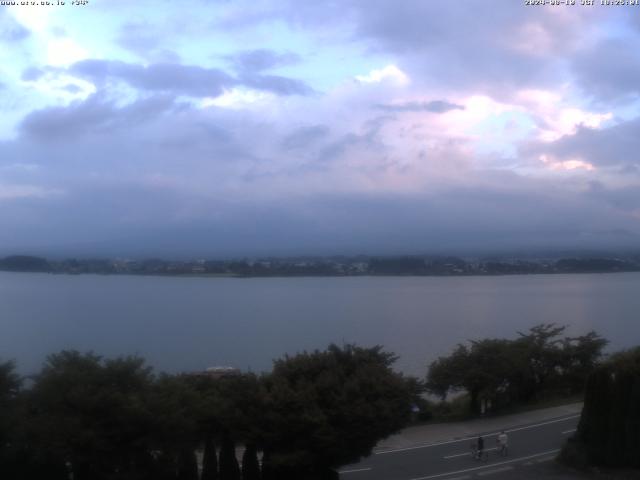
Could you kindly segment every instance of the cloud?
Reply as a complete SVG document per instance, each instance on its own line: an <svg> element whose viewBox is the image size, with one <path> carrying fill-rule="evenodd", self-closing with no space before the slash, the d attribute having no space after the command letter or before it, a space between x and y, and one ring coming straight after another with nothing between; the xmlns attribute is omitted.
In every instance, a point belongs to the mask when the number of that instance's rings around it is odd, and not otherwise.
<svg viewBox="0 0 640 480"><path fill-rule="evenodd" d="M291 52L280 53L269 49L256 49L254 50L247 50L241 51L227 57L231 64L240 72L259 72L279 67L292 65L301 62L301 56Z"/></svg>
<svg viewBox="0 0 640 480"><path fill-rule="evenodd" d="M66 107L52 107L33 112L26 116L20 125L20 129L25 135L44 140L65 140L72 136L92 134L109 134L119 129L126 128L152 120L165 113L175 106L173 98L164 96L159 96L135 102L124 107L116 107L113 103L102 98L98 95L93 95L85 101L74 103Z"/></svg>
<svg viewBox="0 0 640 480"><path fill-rule="evenodd" d="M630 38L617 38L602 40L590 48L586 48L574 56L571 61L572 70L583 90L598 101L621 101L631 96L640 94L640 54L637 49L629 48ZM640 36L636 36L633 41L640 41Z"/></svg>
<svg viewBox="0 0 640 480"><path fill-rule="evenodd" d="M47 64L50 66L66 66L87 58L89 55L86 49L70 38L52 38L47 43Z"/></svg>
<svg viewBox="0 0 640 480"><path fill-rule="evenodd" d="M19 243L25 248L55 244L66 249L113 255L234 255L310 253L415 253L467 249L596 245L599 241L619 245L631 239L597 233L625 230L636 236L635 211L588 192L590 187L569 178L532 179L510 172L477 168L464 143L456 144L427 127L416 142L408 138L399 141L397 132L409 127L399 119L381 120L359 111L345 122L301 123L302 118L288 110L266 122L261 114L219 108L203 109L178 103L171 95L152 96L122 106L97 94L64 107L49 107L30 114L23 122L17 139L0 143L0 167L24 163L38 166L32 172L15 172L15 185L30 185L45 192L60 191L65 193L44 198L22 196L0 206L13 237L0 239ZM310 98L299 107L311 118L319 120L327 99ZM352 105L343 97L344 111L355 111ZM427 116L437 122L441 114Z"/></svg>
<svg viewBox="0 0 640 480"><path fill-rule="evenodd" d="M263 74L264 71L301 62L301 58L296 54L289 52L281 53L266 49L244 50L225 57L238 73L238 80L242 85L259 90L269 91L279 95L310 95L314 90L303 81L273 74Z"/></svg>
<svg viewBox="0 0 640 480"><path fill-rule="evenodd" d="M216 97L224 93L225 89L238 85L243 85L255 89L272 92L281 95L307 95L313 90L302 81L281 76L250 73L242 74L239 78L235 78L220 69L174 64L152 64L146 67L119 61L91 60L85 60L72 65L68 72L102 85L109 80L113 79L122 81L139 90L155 92L163 92L194 97Z"/></svg>
<svg viewBox="0 0 640 480"><path fill-rule="evenodd" d="M222 93L225 86L231 86L237 82L226 73L219 69L171 64L153 64L147 67L118 61L96 60L85 60L74 64L69 68L69 72L102 85L106 81L112 79L121 80L138 89L155 92L167 92L179 95L187 95L195 97L217 96Z"/></svg>
<svg viewBox="0 0 640 480"><path fill-rule="evenodd" d="M308 95L313 93L313 89L302 81L281 76L271 75L246 74L240 76L240 83L249 87L260 90L268 91L280 95Z"/></svg>
<svg viewBox="0 0 640 480"><path fill-rule="evenodd" d="M329 127L325 125L311 125L313 126L302 127L295 130L285 136L282 140L282 145L285 150L289 150L306 149L316 144L327 137L330 131Z"/></svg>
<svg viewBox="0 0 640 480"><path fill-rule="evenodd" d="M385 0L349 0L331 3L298 2L293 0L280 2L235 2L233 7L225 10L224 26L230 30L246 29L283 20L293 29L305 31L309 37L338 47L349 41L364 46L367 52L394 58L395 65L414 81L424 85L445 85L450 88L473 89L478 93L507 96L519 88L556 86L560 76L565 82L565 60L584 45L584 38L598 34L599 24L614 14L604 9L528 9L508 0L495 1L490 9L470 8L464 3L445 4L418 0L406 0L390 3Z"/></svg>
<svg viewBox="0 0 640 480"><path fill-rule="evenodd" d="M590 128L584 125L578 126L576 133L572 135L566 135L551 143L537 143L531 144L523 149L523 153L536 154L548 154L560 159L571 160L576 159L585 161L597 166L609 167L640 166L640 162L637 153L640 149L640 139L637 134L640 124L640 118L616 124L608 128Z"/></svg>
<svg viewBox="0 0 640 480"><path fill-rule="evenodd" d="M40 199L49 197L53 195L60 195L62 192L58 190L50 189L46 189L38 186L28 185L12 185L0 184L0 202L10 200L32 198L38 198Z"/></svg>
<svg viewBox="0 0 640 480"><path fill-rule="evenodd" d="M0 202L0 215L5 222L0 240L26 246L47 241L122 254L137 252L252 255L257 252L353 253L416 253L449 248L621 244L637 238L639 214L633 203L638 193L640 166L636 160L638 120L633 103L625 104L638 93L633 83L636 54L619 52L603 59L607 48L621 46L607 39L619 20L605 9L527 9L508 0L484 9L448 2L357 0L310 2L242 0L216 3L216 9L204 9L200 1L160 10L141 24L130 21L143 9L120 2L121 11L100 25L116 45L85 34L70 18L65 36L88 50L91 58L72 63L63 55L58 66L47 65L45 44L56 19L52 17L35 34L44 36L42 52L20 59L21 80L12 68L3 65L3 105L20 104L14 111L15 138L0 142L0 169L6 201ZM615 32L624 42L636 35L622 29ZM612 86L616 76L623 76L619 96ZM59 195L37 196L38 192L65 192ZM156 36L167 27L167 37Z"/></svg>
<svg viewBox="0 0 640 480"><path fill-rule="evenodd" d="M14 43L21 42L31 36L31 32L14 19L11 15L5 12L0 12L0 40Z"/></svg>
<svg viewBox="0 0 640 480"><path fill-rule="evenodd" d="M611 205L615 208L634 213L640 219L640 203L638 199L640 199L640 185L623 186L616 188L609 187L600 182L594 181L590 185L585 195L598 201L602 201Z"/></svg>
<svg viewBox="0 0 640 480"><path fill-rule="evenodd" d="M29 67L22 72L21 79L24 81L36 81L46 74L46 71L43 69L35 67Z"/></svg>
<svg viewBox="0 0 640 480"><path fill-rule="evenodd" d="M382 104L375 107L379 109L388 112L420 112L441 113L445 113L452 110L464 110L465 106L441 100L428 101L430 102L422 101L424 102L415 101L396 104Z"/></svg>
<svg viewBox="0 0 640 480"><path fill-rule="evenodd" d="M122 46L130 50L138 53L143 52L147 52L156 48L160 45L160 36L154 30L153 26L147 23L141 23L127 22L120 27L116 40Z"/></svg>
<svg viewBox="0 0 640 480"><path fill-rule="evenodd" d="M373 70L366 75L359 75L355 77L357 81L367 84L368 83L374 83L389 82L398 85L405 85L409 83L409 76L395 65L388 65L383 68Z"/></svg>
<svg viewBox="0 0 640 480"><path fill-rule="evenodd" d="M166 46L167 40L169 30L168 26L161 28L154 24L150 23L126 22L119 30L116 37L116 42L125 49L136 54L137 56L157 62L176 63L180 63L180 58L178 54Z"/></svg>

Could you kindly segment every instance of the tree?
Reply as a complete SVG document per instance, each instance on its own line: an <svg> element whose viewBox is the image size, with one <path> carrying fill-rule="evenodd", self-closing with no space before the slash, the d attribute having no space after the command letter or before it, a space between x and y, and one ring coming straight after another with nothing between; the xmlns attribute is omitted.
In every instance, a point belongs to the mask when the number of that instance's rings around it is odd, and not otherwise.
<svg viewBox="0 0 640 480"><path fill-rule="evenodd" d="M459 344L448 357L440 357L430 364L426 381L427 390L431 393L439 397L444 401L449 394L465 387L464 383L464 373L469 363L470 352L467 346Z"/></svg>
<svg viewBox="0 0 640 480"><path fill-rule="evenodd" d="M195 455L195 451L187 446L186 446L179 452L178 461L177 480L198 480L198 471L197 460Z"/></svg>
<svg viewBox="0 0 640 480"><path fill-rule="evenodd" d="M70 464L76 480L94 480L103 478L116 472L136 474L146 467L148 455L147 439L151 418L146 407L146 397L151 381L151 371L139 357L127 357L105 361L91 353L84 354L74 351L64 351L58 354L49 356L29 395L33 441L39 454L56 460L58 464Z"/></svg>
<svg viewBox="0 0 640 480"><path fill-rule="evenodd" d="M488 402L495 408L515 403L531 402L545 395L560 395L582 391L586 377L594 368L607 342L594 332L575 338L568 337L560 338L566 327L553 324L543 324L532 327L527 333L519 333L519 337L514 340L500 339L484 339L458 345L449 356L441 357L430 364L426 384L430 392L445 399L449 393L466 390L470 399L470 414L482 413L481 402Z"/></svg>
<svg viewBox="0 0 640 480"><path fill-rule="evenodd" d="M460 344L449 357L441 357L430 365L427 380L427 388L433 393L438 395L443 399L451 392L466 390L470 397L470 411L474 414L481 413L481 401L496 403L501 395L504 395L508 388L508 379L513 373L513 366L509 342L505 340L491 339L472 341L470 348Z"/></svg>
<svg viewBox="0 0 640 480"><path fill-rule="evenodd" d="M198 413L201 403L200 394L193 386L188 376L161 374L153 384L147 403L149 411L153 419L149 427L149 447L152 451L160 453L158 467L171 479L171 472L178 472L178 476L189 478L193 475L194 463L193 455L201 439Z"/></svg>
<svg viewBox="0 0 640 480"><path fill-rule="evenodd" d="M549 383L560 373L558 369L562 364L563 353L561 346L563 341L559 337L565 330L567 326L557 326L553 323L537 325L531 328L528 333L517 332L521 336L514 343L520 374L514 384L520 400L525 402L536 399Z"/></svg>
<svg viewBox="0 0 640 480"><path fill-rule="evenodd" d="M218 480L218 463L217 459L216 446L212 435L206 435L204 444L203 465L201 480Z"/></svg>
<svg viewBox="0 0 640 480"><path fill-rule="evenodd" d="M222 442L220 454L220 474L219 476L220 480L240 480L241 476L240 469L237 460L235 450L235 444L229 436L226 436Z"/></svg>
<svg viewBox="0 0 640 480"><path fill-rule="evenodd" d="M11 361L0 363L0 459L4 448L8 441L8 436L11 431L13 415L16 407L15 402L22 382L20 378L15 372L15 364Z"/></svg>
<svg viewBox="0 0 640 480"><path fill-rule="evenodd" d="M596 332L591 331L586 334L578 337L564 339L562 347L563 357L561 364L563 374L563 382L568 388L570 393L575 393L583 391L588 375L593 371L602 355L602 351L608 343L608 341L599 336Z"/></svg>
<svg viewBox="0 0 640 480"><path fill-rule="evenodd" d="M21 378L15 373L15 363L10 361L0 363L0 468L2 468L2 476L14 473L7 471L15 469L16 455L17 453L15 447L17 440L17 430L19 426L17 397L19 393L22 382Z"/></svg>
<svg viewBox="0 0 640 480"><path fill-rule="evenodd" d="M215 442L222 444L219 463L220 470L219 479L229 475L234 478L238 470L235 454L231 455L228 446L237 443L248 445L257 445L261 437L263 424L264 404L262 388L258 378L252 374L247 374L224 376L220 378L212 378L204 376L196 376L189 379L199 396L199 403L196 415L199 433L204 439L207 465L212 464L203 473L213 477L214 464L210 463L215 461Z"/></svg>
<svg viewBox="0 0 640 480"><path fill-rule="evenodd" d="M275 361L272 374L264 379L267 398L263 444L267 466L278 479L295 478L329 478L335 475L332 470L344 464L351 463L368 454L379 440L402 428L410 418L411 406L415 393L406 379L390 369L396 356L383 351L381 347L361 348L350 344L341 348L332 344L327 350L300 354Z"/></svg>
<svg viewBox="0 0 640 480"><path fill-rule="evenodd" d="M243 454L242 465L242 480L260 480L260 468L257 456L257 448L255 444L247 444L245 450Z"/></svg>
<svg viewBox="0 0 640 480"><path fill-rule="evenodd" d="M583 451L588 464L602 466L639 468L640 464L640 390L640 346L614 355L607 362L597 368L588 378L584 405L582 414L575 438L570 446L566 447L563 453L567 457L567 450L576 449Z"/></svg>

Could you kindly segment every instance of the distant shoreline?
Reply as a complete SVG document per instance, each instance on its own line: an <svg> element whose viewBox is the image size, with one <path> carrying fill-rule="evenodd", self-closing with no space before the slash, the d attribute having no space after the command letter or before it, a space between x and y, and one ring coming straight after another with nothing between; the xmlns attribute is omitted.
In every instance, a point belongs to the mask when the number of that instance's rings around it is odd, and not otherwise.
<svg viewBox="0 0 640 480"><path fill-rule="evenodd" d="M86 272L79 273L65 272L30 271L0 270L0 273L46 274L54 276L80 276L89 275L109 277L125 276L130 277L187 278L200 278L204 279L219 278L246 279L271 278L391 278L418 278L422 277L435 278L461 278L484 277L528 276L557 275L578 275L611 274L640 273L640 269L636 270L614 271L578 271L519 273L484 273L462 274L373 274L369 273L361 274L343 275L337 274L333 275L291 274L254 275L228 274L200 274L190 273L178 274L164 273L160 274L146 273L120 273Z"/></svg>
<svg viewBox="0 0 640 480"><path fill-rule="evenodd" d="M417 277L456 277L555 274L603 273L640 272L640 253L624 257L579 257L552 259L493 258L469 259L448 256L443 257L410 256L378 257L270 258L254 260L199 260L177 261L158 259L137 260L107 259L78 259L54 260L28 255L17 255L0 258L0 271L63 274L75 275L82 274L127 275L219 278L351 277L372 276Z"/></svg>

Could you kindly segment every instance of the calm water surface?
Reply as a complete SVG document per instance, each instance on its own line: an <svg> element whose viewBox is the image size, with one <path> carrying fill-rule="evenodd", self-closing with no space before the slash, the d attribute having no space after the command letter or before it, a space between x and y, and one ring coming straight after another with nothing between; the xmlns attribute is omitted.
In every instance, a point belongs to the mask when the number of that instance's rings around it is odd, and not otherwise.
<svg viewBox="0 0 640 480"><path fill-rule="evenodd" d="M401 357L395 367L411 374L424 375L427 363L464 340L496 336L509 337L543 321L570 325L569 334L581 334L593 329L610 340L613 350L640 344L640 273L580 275L544 275L488 277L452 277L269 278L251 279L24 274L0 272L0 359L17 359L21 373L36 372L47 354L66 348L91 350L104 355L141 354L157 369L176 372L201 369L214 365L229 365L256 371L270 370L272 360L286 353L325 347L331 342L353 342L366 346L381 344Z"/></svg>

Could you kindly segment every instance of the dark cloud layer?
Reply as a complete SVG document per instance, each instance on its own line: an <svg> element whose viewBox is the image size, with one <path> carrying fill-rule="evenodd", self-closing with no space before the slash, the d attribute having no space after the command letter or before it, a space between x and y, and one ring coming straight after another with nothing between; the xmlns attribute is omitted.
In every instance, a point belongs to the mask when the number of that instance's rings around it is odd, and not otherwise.
<svg viewBox="0 0 640 480"><path fill-rule="evenodd" d="M83 102L33 112L23 121L18 139L0 143L0 169L20 162L37 165L39 170L14 175L14 180L38 182L43 194L0 200L0 212L11 235L0 235L0 243L7 248L20 244L24 248L56 247L58 252L119 255L210 256L309 253L413 253L516 248L627 246L637 240L638 230L629 226L637 190L592 186L577 195L570 182L564 192L555 180L531 181L513 173L467 171L465 180L405 193L400 190L384 192L353 187L340 191L341 176L356 173L347 163L362 154L361 173L372 172L372 182L392 166L392 152L380 136L380 125L368 121L369 129L357 133L333 132L334 127L322 124L303 125L283 135L258 122L247 121L246 116L217 109L205 111L177 103L172 96L154 96L122 107L96 94ZM298 161L287 167L280 157L296 159L301 155L314 160L302 169ZM281 148L266 155L262 146L268 141Z"/></svg>
<svg viewBox="0 0 640 480"><path fill-rule="evenodd" d="M223 89L238 85L242 85L261 90L269 91L281 95L305 95L312 92L311 88L302 81L281 76L273 75L264 75L256 73L244 73L236 78L219 69L176 64L153 64L146 67L119 61L95 60L84 60L72 65L69 70L73 74L87 79L101 86L110 80L120 80L139 90L157 92L164 92L195 97L216 97L223 93ZM29 77L34 76L31 71L27 71L23 74Z"/></svg>
<svg viewBox="0 0 640 480"><path fill-rule="evenodd" d="M640 166L640 158L637 154L640 150L640 137L637 133L640 128L640 118L624 122L608 128L596 129L580 126L575 134L567 135L552 143L537 144L528 150L538 154L551 154L565 160L574 158L583 159L597 166L610 167Z"/></svg>
<svg viewBox="0 0 640 480"><path fill-rule="evenodd" d="M581 52L573 58L572 63L573 70L582 89L598 101L621 100L628 100L630 95L640 95L640 51L636 48L629 48L629 39L608 39L598 43L594 46ZM633 41L640 41L639 35Z"/></svg>
<svg viewBox="0 0 640 480"><path fill-rule="evenodd" d="M162 189L120 185L116 188L86 189L45 202L23 202L20 208L28 219L33 209L42 209L46 215L38 224L39 235L23 239L23 247L56 247L63 253L85 254L189 256L193 255L214 256L359 253L380 254L486 251L509 248L579 248L632 246L639 239L638 232L629 231L620 217L607 218L613 210L590 200L577 204L560 197L497 192L484 189L444 192L437 195L313 195L259 203L247 202L241 203L221 197L216 198L208 215L201 216L197 221L172 219L187 203L201 203L204 199ZM14 240L20 235L35 233L34 226L21 218L12 222ZM9 207L0 205L0 213ZM7 246L9 238L0 239Z"/></svg>
<svg viewBox="0 0 640 480"><path fill-rule="evenodd" d="M232 77L219 69L170 64L154 64L147 67L118 61L94 60L85 60L75 64L70 68L70 72L100 84L110 79L122 80L135 88L150 91L161 91L197 97L216 96L221 94L225 86L230 86L236 83Z"/></svg>
<svg viewBox="0 0 640 480"><path fill-rule="evenodd" d="M172 109L177 107L172 98L164 96L158 96L136 102L124 107L117 107L114 103L101 98L98 94L90 97L85 101L73 104L67 107L54 107L36 111L28 115L23 121L20 126L21 131L27 136L50 140L55 139L64 141L73 136L84 136L92 134L114 134L121 129L127 129L157 118Z"/></svg>
<svg viewBox="0 0 640 480"><path fill-rule="evenodd" d="M640 56L625 44L640 32L611 35L603 28L611 18L609 10L528 8L510 0L491 3L366 0L320 2L240 0L216 4L217 20L193 17L193 35L185 12L168 22L167 38L160 36L167 25L128 21L114 34L113 40L146 63L118 60L115 48L108 60L91 58L63 67L36 63L2 91L3 97L33 94L37 109L22 113L13 138L0 141L0 249L57 247L71 254L205 256L310 253L413 253L477 249L627 246L638 242L640 119L621 121L615 108L638 99ZM220 46L198 48L198 54L225 65L218 68L189 59L190 49L180 46L214 26L215 36L247 49L221 53ZM0 11L1 39L20 42L30 34L24 29ZM302 37L321 54L304 57L282 46L284 39ZM284 28L288 37L264 38L265 28ZM611 111L612 125L590 129L579 122L595 125ZM297 64L304 79L287 77L287 67ZM325 76L330 59L345 63ZM244 94L250 88L275 95ZM310 84L325 85L325 92L314 90ZM78 78L94 84L94 91Z"/></svg>

